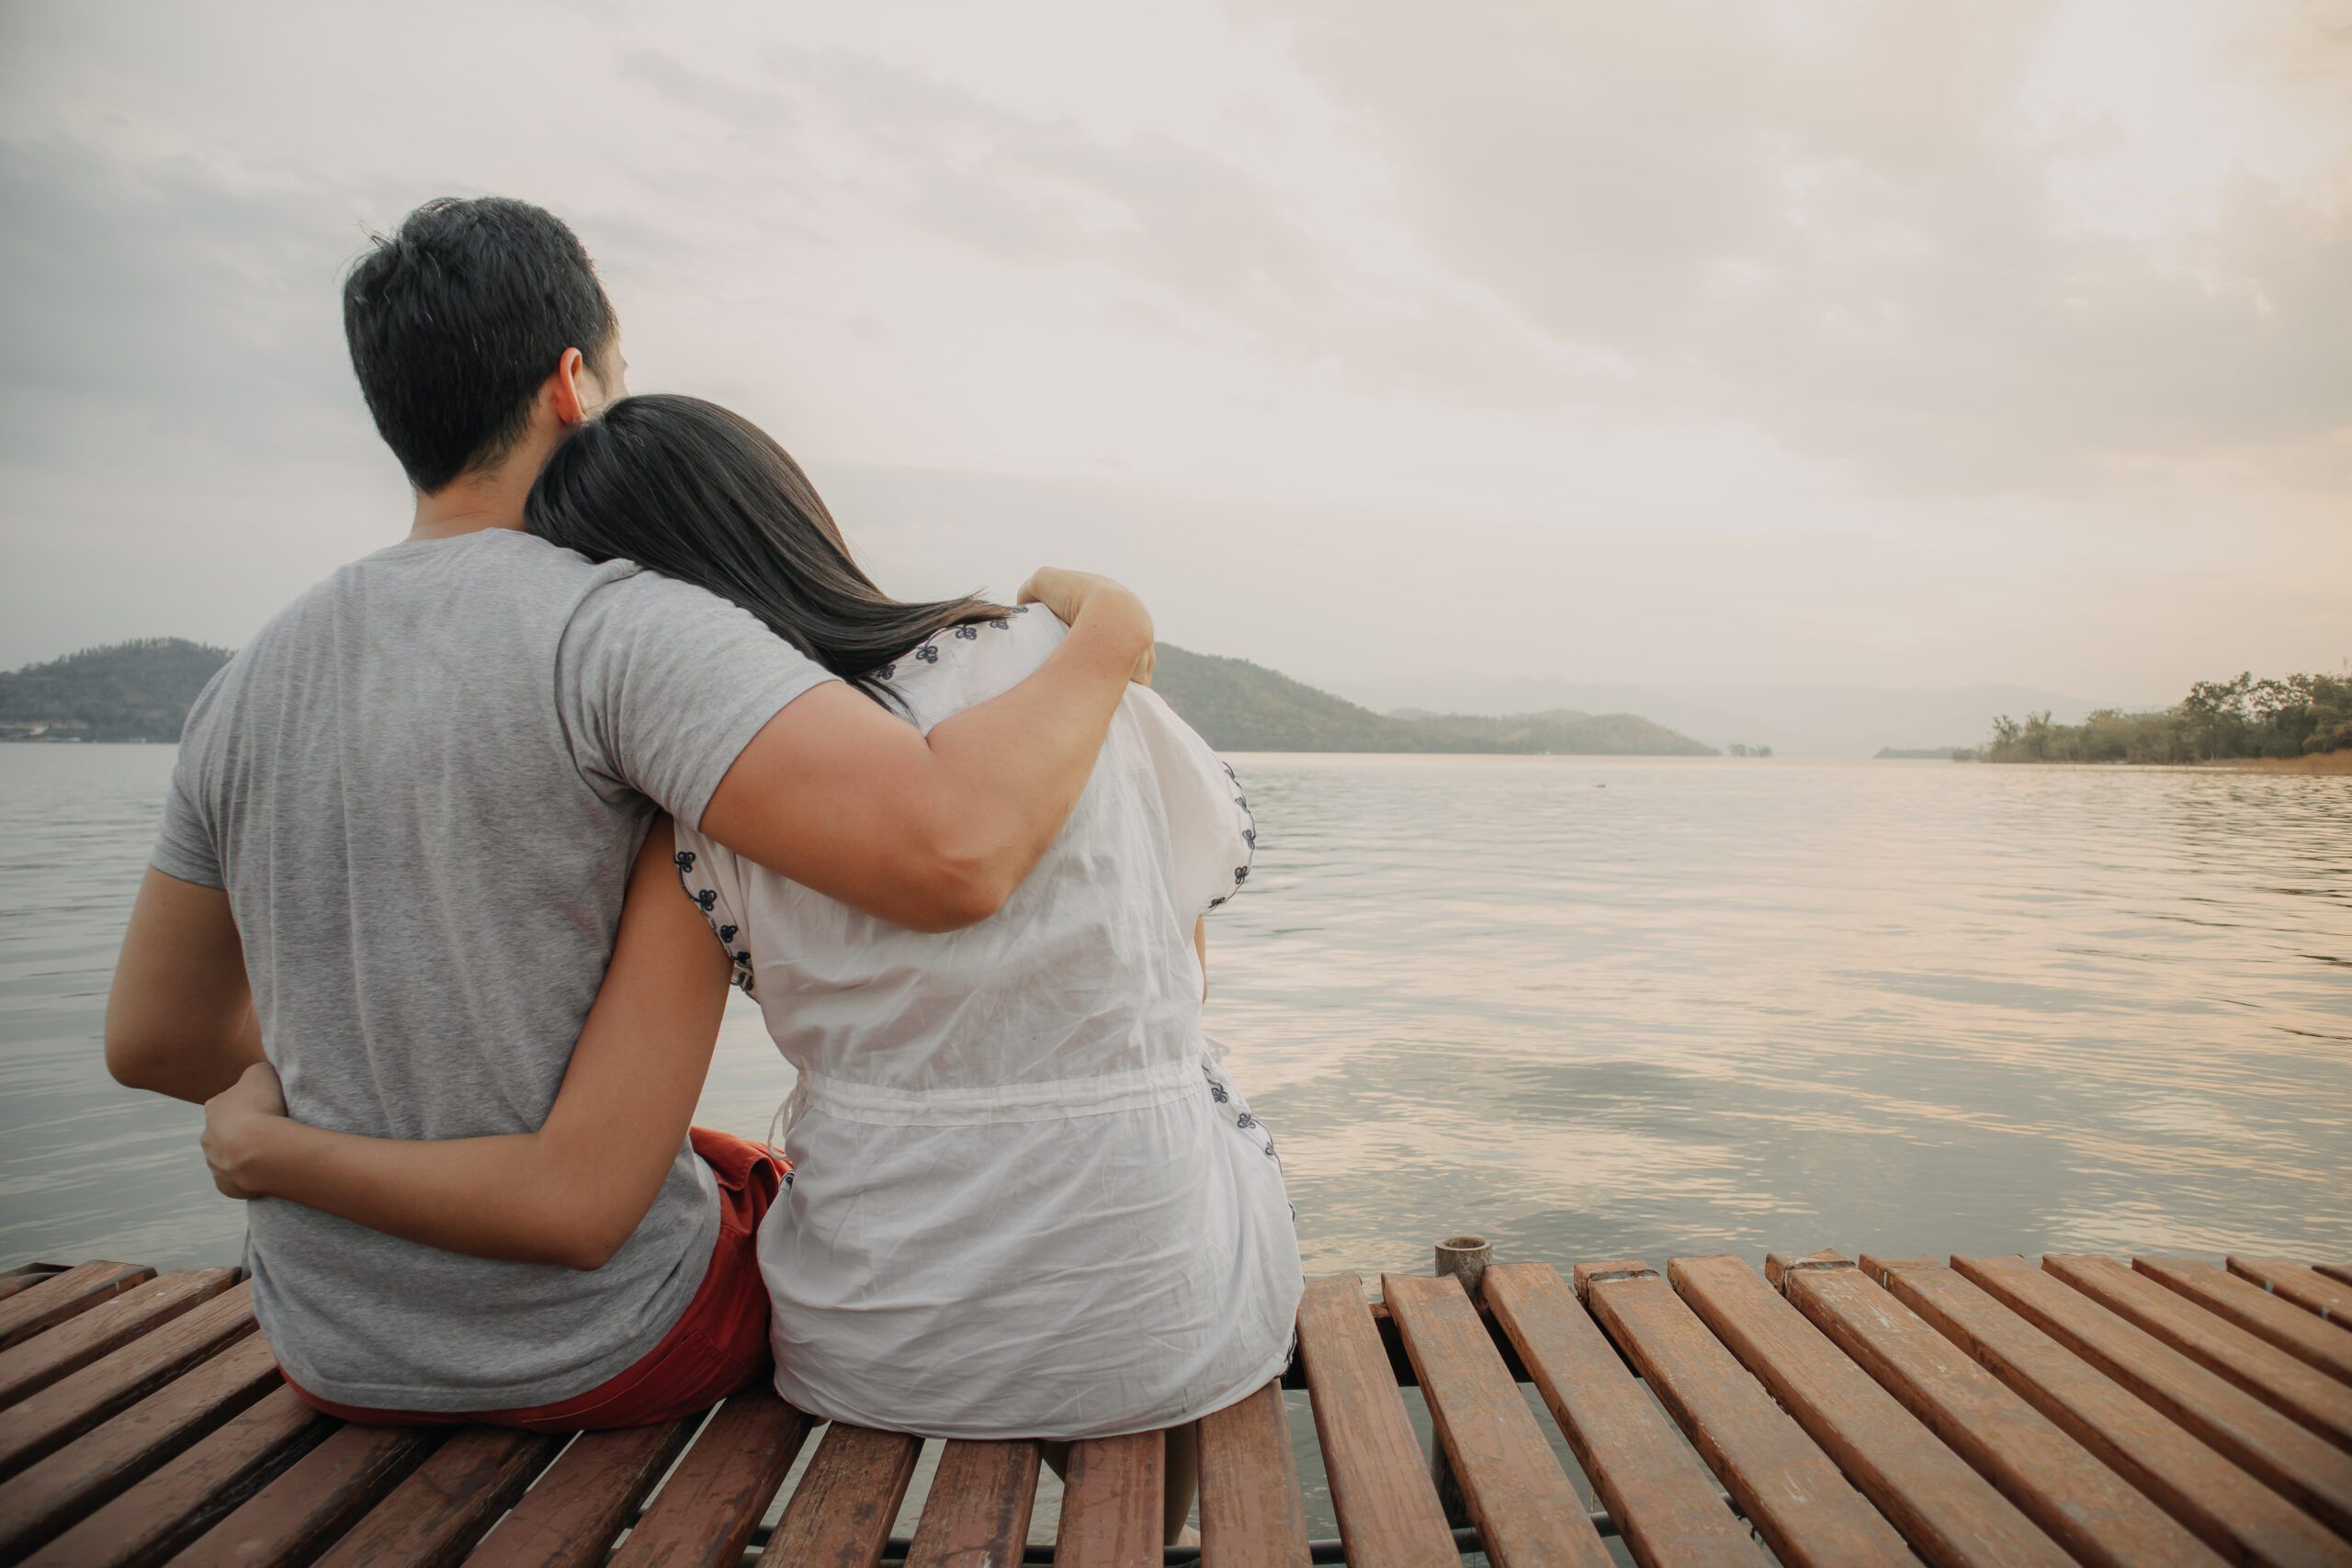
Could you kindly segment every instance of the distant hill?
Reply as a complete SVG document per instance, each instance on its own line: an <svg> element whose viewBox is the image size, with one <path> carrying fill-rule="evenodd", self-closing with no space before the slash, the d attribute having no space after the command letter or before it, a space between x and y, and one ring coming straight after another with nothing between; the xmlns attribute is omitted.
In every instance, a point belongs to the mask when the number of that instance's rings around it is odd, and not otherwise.
<svg viewBox="0 0 2352 1568"><path fill-rule="evenodd" d="M1984 734L1996 714L2050 711L2057 722L2078 722L2103 704L2035 688L1991 684L1945 688L1841 685L1744 685L1690 682L1650 684L1601 683L1498 672L1453 673L1407 679L1334 680L1343 695L1384 713L1400 709L1496 713L1556 710L1634 712L1713 746L1770 745L1777 755L1871 756L1883 748L1922 750L1939 748L1952 737Z"/></svg>
<svg viewBox="0 0 2352 1568"><path fill-rule="evenodd" d="M176 741L192 701L230 656L230 651L178 638L153 638L87 649L53 661L0 674L0 727L62 726L93 740Z"/></svg>
<svg viewBox="0 0 2352 1568"><path fill-rule="evenodd" d="M1420 749L1397 744L1404 725L1244 660L1198 654L1163 642L1158 646L1154 685L1163 698L1215 747L1228 750L1379 751Z"/></svg>
<svg viewBox="0 0 2352 1568"><path fill-rule="evenodd" d="M1565 709L1499 716L1453 714L1380 715L1246 660L1200 654L1161 643L1154 684L1162 696L1215 746L1225 750L1654 755L1712 755L1713 749L1630 713L1590 714ZM90 739L171 741L178 739L187 708L230 652L181 639L162 637L96 649L0 676L0 726L64 725Z"/></svg>
<svg viewBox="0 0 2352 1568"><path fill-rule="evenodd" d="M1378 714L1244 660L1200 654L1163 643L1159 646L1155 687L1172 707L1220 750L1655 755L1713 755L1713 749L1632 714L1591 714L1564 709L1518 715Z"/></svg>

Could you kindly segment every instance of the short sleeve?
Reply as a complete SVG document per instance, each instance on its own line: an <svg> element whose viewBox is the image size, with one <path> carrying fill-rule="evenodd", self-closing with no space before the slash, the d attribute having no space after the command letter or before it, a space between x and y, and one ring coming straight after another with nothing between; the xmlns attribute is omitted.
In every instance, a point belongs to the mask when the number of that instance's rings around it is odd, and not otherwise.
<svg viewBox="0 0 2352 1568"><path fill-rule="evenodd" d="M749 995L754 995L754 977L746 912L749 905L744 863L731 852L705 838L700 832L679 823L675 829L676 844L674 863L684 896L697 907L730 959L733 968L732 982Z"/></svg>
<svg viewBox="0 0 2352 1568"><path fill-rule="evenodd" d="M557 695L578 765L594 784L609 791L632 790L660 804L681 826L696 826L722 778L752 739L792 700L833 677L746 611L700 588L649 571L634 571L600 584L581 601L565 632L557 664Z"/></svg>
<svg viewBox="0 0 2352 1568"><path fill-rule="evenodd" d="M209 821L191 795L186 777L190 752L184 747L167 788L163 818L150 860L154 868L175 879L208 887L220 888L226 886L217 841Z"/></svg>
<svg viewBox="0 0 2352 1568"><path fill-rule="evenodd" d="M1179 914L1188 921L1227 902L1249 880L1256 844L1256 825L1242 786L1230 767L1150 689L1135 686L1125 699L1127 710L1139 723L1156 773L1171 851L1174 892Z"/></svg>

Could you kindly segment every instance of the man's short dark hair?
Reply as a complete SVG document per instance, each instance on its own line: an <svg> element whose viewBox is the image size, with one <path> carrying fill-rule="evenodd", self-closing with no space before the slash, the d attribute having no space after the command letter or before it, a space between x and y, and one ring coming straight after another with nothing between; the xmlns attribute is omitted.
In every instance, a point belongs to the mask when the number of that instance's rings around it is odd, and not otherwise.
<svg viewBox="0 0 2352 1568"><path fill-rule="evenodd" d="M439 198L418 208L352 267L344 286L344 316L352 363L376 425L419 491L436 492L466 471L503 457L523 434L534 397L567 348L577 347L600 372L614 345L616 319L583 247L567 225L537 206L503 197Z"/></svg>

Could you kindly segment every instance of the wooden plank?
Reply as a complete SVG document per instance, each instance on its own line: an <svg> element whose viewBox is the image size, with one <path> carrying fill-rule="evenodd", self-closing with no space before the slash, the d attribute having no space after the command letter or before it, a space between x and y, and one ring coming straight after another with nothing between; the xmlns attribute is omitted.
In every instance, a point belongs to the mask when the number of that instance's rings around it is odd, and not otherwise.
<svg viewBox="0 0 2352 1568"><path fill-rule="evenodd" d="M283 1382L266 1345L252 1335L11 1478L0 1498L0 1561L13 1561L73 1523Z"/></svg>
<svg viewBox="0 0 2352 1568"><path fill-rule="evenodd" d="M1579 1498L1488 1337L1458 1278L1384 1274L1383 1296L1396 1316L1425 1396L1438 1440L1443 1447L1487 1557L1500 1568L1524 1564L1582 1563L1602 1568L1611 1561Z"/></svg>
<svg viewBox="0 0 2352 1568"><path fill-rule="evenodd" d="M945 1444L906 1561L907 1568L995 1568L1022 1562L1039 1475L1040 1446L1033 1441L952 1440Z"/></svg>
<svg viewBox="0 0 2352 1568"><path fill-rule="evenodd" d="M27 1568L149 1568L187 1544L328 1434L335 1423L303 1403L291 1389L280 1386L125 1492L119 1494L27 1560Z"/></svg>
<svg viewBox="0 0 2352 1568"><path fill-rule="evenodd" d="M254 1331L249 1283L243 1283L102 1357L0 1412L0 1477L10 1475L137 1401L194 1364Z"/></svg>
<svg viewBox="0 0 2352 1568"><path fill-rule="evenodd" d="M1763 1562L1747 1529L1725 1504L1712 1475L1645 1391L1554 1268L1544 1264L1491 1265L1483 1276L1483 1295L1511 1341L1637 1563L1648 1568L1681 1564Z"/></svg>
<svg viewBox="0 0 2352 1568"><path fill-rule="evenodd" d="M2289 1260L2230 1256L2225 1259L2228 1269L2333 1324L2352 1329L2352 1284Z"/></svg>
<svg viewBox="0 0 2352 1568"><path fill-rule="evenodd" d="M1165 1433L1155 1431L1078 1441L1070 1445L1053 1560L1057 1568L1156 1568L1163 1560Z"/></svg>
<svg viewBox="0 0 2352 1568"><path fill-rule="evenodd" d="M1276 1381L1240 1401L1202 1417L1199 1424L1200 1515L1203 1559L1246 1568L1307 1568L1311 1550L1303 1500L1280 1382Z"/></svg>
<svg viewBox="0 0 2352 1568"><path fill-rule="evenodd" d="M0 1406L10 1405L235 1285L240 1271L223 1268L180 1270L162 1275L101 1303L0 1354Z"/></svg>
<svg viewBox="0 0 2352 1568"><path fill-rule="evenodd" d="M702 1424L699 1416L652 1427L580 1434L466 1560L469 1568L586 1568L602 1563L615 1539L635 1517L639 1506Z"/></svg>
<svg viewBox="0 0 2352 1568"><path fill-rule="evenodd" d="M1922 1558L1935 1564L2064 1564L2064 1552L1828 1340L1744 1261L1729 1256L1676 1258L1669 1263L1669 1280L1713 1332L1766 1386L1855 1485L1891 1519Z"/></svg>
<svg viewBox="0 0 2352 1568"><path fill-rule="evenodd" d="M2347 1284L2352 1284L2352 1265L2320 1263L2312 1266L2315 1271L2330 1280Z"/></svg>
<svg viewBox="0 0 2352 1568"><path fill-rule="evenodd" d="M95 1260L38 1280L0 1303L0 1349L10 1348L108 1299L155 1277L153 1268Z"/></svg>
<svg viewBox="0 0 2352 1568"><path fill-rule="evenodd" d="M2020 1258L1952 1258L1953 1269L2149 1404L2339 1532L2352 1533L2352 1457Z"/></svg>
<svg viewBox="0 0 2352 1568"><path fill-rule="evenodd" d="M2233 1562L2275 1565L2324 1564L2352 1568L2352 1548L2245 1471L2220 1461L2212 1450L1951 1269L1931 1258L1889 1260L1865 1255L1860 1267L1903 1303L2211 1546Z"/></svg>
<svg viewBox="0 0 2352 1568"><path fill-rule="evenodd" d="M1299 1359L1305 1367L1318 1438L1347 1561L1359 1568L1457 1568L1459 1556L1357 1276L1349 1272L1308 1283L1297 1314Z"/></svg>
<svg viewBox="0 0 2352 1568"><path fill-rule="evenodd" d="M1382 1301L1370 1301L1368 1310L1392 1369L1395 1384L1402 1389L1419 1385L1396 1326ZM1528 1382L1525 1368L1519 1362L1517 1353L1482 1300L1478 1304L1481 1318L1498 1351L1510 1367L1516 1382ZM1286 1390L1304 1391L1308 1387L1305 1370L1295 1356L1283 1373L1283 1385Z"/></svg>
<svg viewBox="0 0 2352 1568"><path fill-rule="evenodd" d="M173 1568L284 1568L309 1563L429 1456L447 1438L449 1428L423 1427L341 1427L173 1559Z"/></svg>
<svg viewBox="0 0 2352 1568"><path fill-rule="evenodd" d="M1789 1301L1831 1341L2033 1522L2079 1561L2121 1568L2141 1564L2208 1564L2219 1562L2214 1553L2110 1468L1849 1262L1832 1254L1815 1254L1801 1267L1784 1267L1777 1254L1767 1265Z"/></svg>
<svg viewBox="0 0 2352 1568"><path fill-rule="evenodd" d="M922 1450L921 1438L837 1422L829 1427L759 1562L767 1568L868 1568L879 1561Z"/></svg>
<svg viewBox="0 0 2352 1568"><path fill-rule="evenodd" d="M320 1558L321 1568L437 1568L458 1562L521 1495L565 1442L563 1435L481 1427L459 1427Z"/></svg>
<svg viewBox="0 0 2352 1568"><path fill-rule="evenodd" d="M5 1301L54 1275L65 1271L66 1265L36 1262L17 1266L0 1273L0 1301Z"/></svg>
<svg viewBox="0 0 2352 1568"><path fill-rule="evenodd" d="M734 1568L802 1446L811 1425L806 1416L785 1403L765 1384L729 1397L710 1418L614 1559L613 1568Z"/></svg>
<svg viewBox="0 0 2352 1568"><path fill-rule="evenodd" d="M2085 1255L2045 1255L2043 1268L2112 1312L2341 1448L2352 1449L2352 1389L2239 1326L2220 1318L2113 1258ZM2330 1333L2328 1325L2305 1314L2313 1327ZM2352 1333L2335 1335L2352 1348Z"/></svg>
<svg viewBox="0 0 2352 1568"><path fill-rule="evenodd" d="M2133 1268L2169 1289L2344 1383L2352 1384L2352 1337L2309 1313L2218 1266L2185 1259L2135 1258Z"/></svg>
<svg viewBox="0 0 2352 1568"><path fill-rule="evenodd" d="M1574 1287L1613 1342L1623 1351L1781 1562L1792 1565L1910 1563L1917 1561L1892 1525L1849 1483L1838 1467L1707 1329L1655 1270L1636 1260L1577 1264Z"/></svg>

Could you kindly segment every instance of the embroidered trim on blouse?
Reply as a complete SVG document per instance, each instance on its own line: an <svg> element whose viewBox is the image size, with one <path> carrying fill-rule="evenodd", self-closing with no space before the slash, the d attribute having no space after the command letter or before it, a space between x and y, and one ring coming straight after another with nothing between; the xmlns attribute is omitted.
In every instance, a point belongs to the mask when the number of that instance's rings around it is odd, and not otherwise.
<svg viewBox="0 0 2352 1568"><path fill-rule="evenodd" d="M731 982L747 995L755 997L752 955L747 948L738 949L735 943L739 930L735 924L723 924L714 915L718 896L716 888L696 888L691 880L698 857L695 852L678 851L673 856L683 891L700 911L724 951L728 952L732 968Z"/></svg>
<svg viewBox="0 0 2352 1568"><path fill-rule="evenodd" d="M1244 824L1241 836L1246 846L1244 863L1233 868L1231 888L1225 894L1211 900L1207 907L1211 910L1220 908L1239 892L1250 877L1257 844L1257 830L1254 817L1233 768L1220 757L1218 761L1233 789L1233 802L1239 809Z"/></svg>
<svg viewBox="0 0 2352 1568"><path fill-rule="evenodd" d="M1248 1110L1237 1107L1229 1083L1212 1064L1204 1061L1201 1065L1211 1098L1216 1105L1227 1108L1232 1126L1260 1145L1261 1154L1281 1164L1271 1133L1262 1122ZM1295 1205L1292 1209L1292 1219L1295 1222Z"/></svg>
<svg viewBox="0 0 2352 1568"><path fill-rule="evenodd" d="M957 640L977 640L980 625L1001 631L1010 631L1012 623L1008 617L994 617L984 622L960 624L939 635L950 635ZM933 637L900 658L911 658L925 664L937 664L941 653ZM892 681L897 673L898 660L878 667L875 672L876 677L886 682ZM1030 607L1022 604L1011 610L1012 615L1025 615Z"/></svg>

